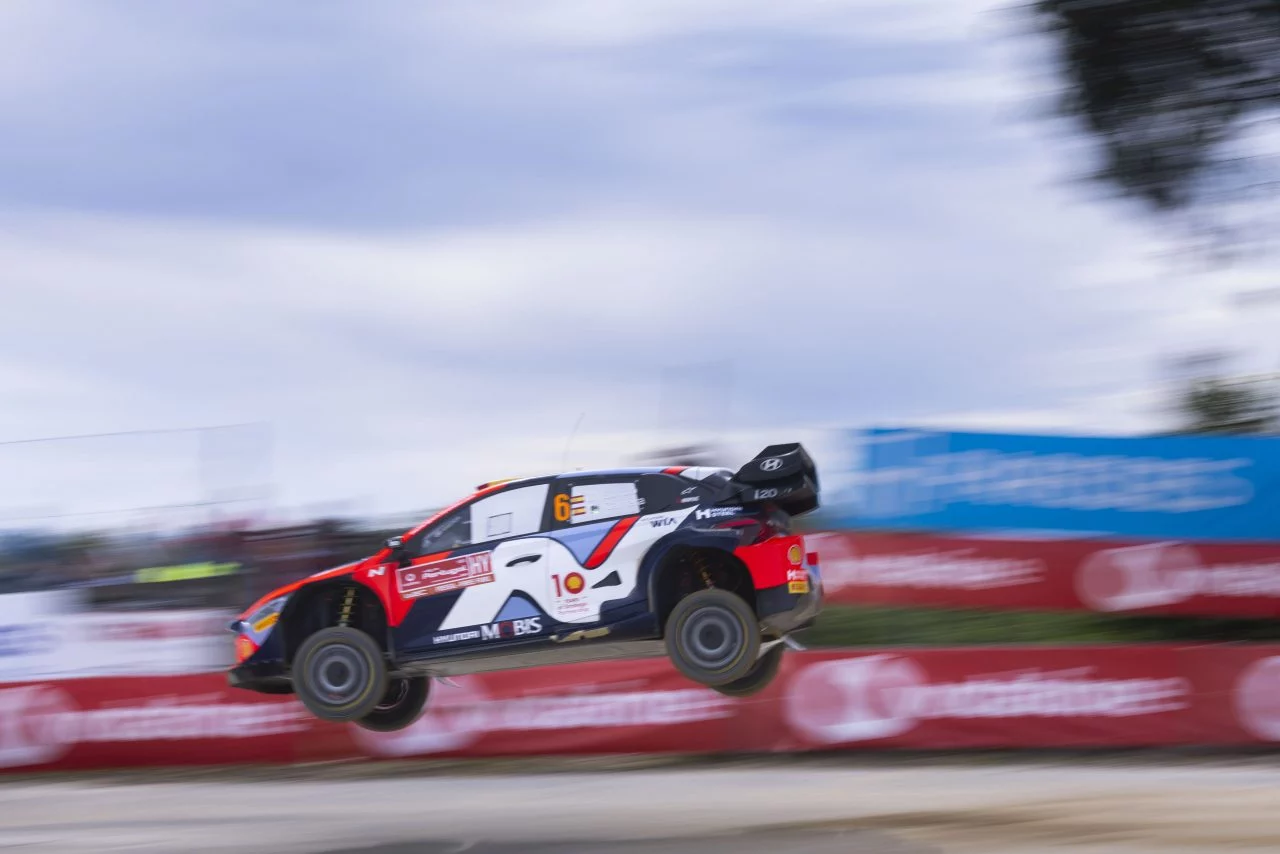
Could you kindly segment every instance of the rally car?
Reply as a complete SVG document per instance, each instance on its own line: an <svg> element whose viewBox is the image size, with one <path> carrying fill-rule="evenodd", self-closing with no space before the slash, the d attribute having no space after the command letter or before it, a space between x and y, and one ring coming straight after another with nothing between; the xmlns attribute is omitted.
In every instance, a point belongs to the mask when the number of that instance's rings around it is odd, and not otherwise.
<svg viewBox="0 0 1280 854"><path fill-rule="evenodd" d="M484 484L473 495L440 512L363 560L313 575L268 594L232 622L237 662L227 676L232 686L265 693L294 693L315 716L383 732L407 727L421 714L434 678L572 662L665 656L689 679L729 696L746 696L762 690L774 678L790 634L813 623L823 603L817 555L805 551L803 537L791 533L790 519L818 507L818 478L814 463L799 443L768 447L738 471L711 467L640 468L564 474Z"/></svg>

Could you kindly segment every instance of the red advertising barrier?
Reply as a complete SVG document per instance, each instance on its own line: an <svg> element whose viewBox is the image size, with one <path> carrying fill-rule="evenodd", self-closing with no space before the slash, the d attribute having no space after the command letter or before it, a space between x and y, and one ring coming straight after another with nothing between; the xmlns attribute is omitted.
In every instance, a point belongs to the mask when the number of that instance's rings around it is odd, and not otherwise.
<svg viewBox="0 0 1280 854"><path fill-rule="evenodd" d="M1187 648L1179 651L1184 671L1197 688L1193 700L1195 707L1189 718L1191 740L1196 743L1233 744L1280 743L1280 646L1238 646Z"/></svg>
<svg viewBox="0 0 1280 854"><path fill-rule="evenodd" d="M264 762L280 763L312 758L317 754L350 755L349 742L340 727L321 728L298 703L227 688L220 674L163 677L117 677L78 679L0 687L0 768L38 767L56 769L172 765L207 765Z"/></svg>
<svg viewBox="0 0 1280 854"><path fill-rule="evenodd" d="M427 713L412 726L396 733L374 733L352 726L351 733L361 751L374 757L437 754L476 756L605 753L686 753L749 751L757 746L747 735L753 731L746 718L776 704L773 700L738 701L686 680L664 659L582 664L456 678L457 687L436 686Z"/></svg>
<svg viewBox="0 0 1280 854"><path fill-rule="evenodd" d="M292 697L269 697L228 688L220 674L178 677L81 679L0 687L0 768L20 771L441 756L470 757L570 754L763 752L899 748L920 749L1280 744L1280 646L1151 646L845 650L789 654L778 678L767 691L750 699L731 699L686 681L664 660L576 665L458 678L456 687L437 685L427 714L405 731L383 734L315 721Z"/></svg>
<svg viewBox="0 0 1280 854"><path fill-rule="evenodd" d="M1087 540L1011 540L842 532L807 534L808 548L819 553L827 596L835 603L1043 610L1078 610L1266 618L1280 616L1280 545L1192 544L1175 542L1139 543Z"/></svg>
<svg viewBox="0 0 1280 854"><path fill-rule="evenodd" d="M1006 747L1062 747L1172 745L1187 739L1186 722L1196 688L1180 672L1177 651L1174 647L1084 647L1039 649L886 650L864 654L814 653L795 663L781 687L780 710L783 723L769 748L775 750L826 749L866 745L936 749Z"/></svg>

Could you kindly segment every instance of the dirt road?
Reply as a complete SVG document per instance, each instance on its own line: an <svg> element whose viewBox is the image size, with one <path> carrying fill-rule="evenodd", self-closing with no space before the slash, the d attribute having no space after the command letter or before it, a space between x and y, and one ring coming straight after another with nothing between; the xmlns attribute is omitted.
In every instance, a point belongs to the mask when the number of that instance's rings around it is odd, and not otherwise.
<svg viewBox="0 0 1280 854"><path fill-rule="evenodd" d="M1258 853L1280 851L1280 762L910 762L897 766L796 760L608 772L498 773L463 767L445 772L399 766L334 773L314 769L283 773L223 773L186 780L132 775L68 779L33 777L0 781L0 851L65 852L141 851L226 852L230 851L517 854L584 854L606 850L632 854L778 854L915 854L922 852L1041 854L1060 850L1083 854L1229 850Z"/></svg>

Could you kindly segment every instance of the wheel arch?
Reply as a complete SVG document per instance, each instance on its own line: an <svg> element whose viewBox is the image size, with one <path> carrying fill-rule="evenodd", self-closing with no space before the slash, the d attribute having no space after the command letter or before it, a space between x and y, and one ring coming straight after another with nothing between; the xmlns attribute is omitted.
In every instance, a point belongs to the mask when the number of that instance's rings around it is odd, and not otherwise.
<svg viewBox="0 0 1280 854"><path fill-rule="evenodd" d="M712 567L732 576L735 583L727 589L741 596L756 611L754 584L748 566L733 553L740 541L737 532L710 532L702 531L692 535L664 540L660 547L651 550L641 571L646 586L648 607L656 622L659 634L663 631L668 614L680 597L673 597L672 587L675 574L689 570L690 561L700 556L711 561Z"/></svg>
<svg viewBox="0 0 1280 854"><path fill-rule="evenodd" d="M281 613L279 621L284 661L291 664L299 648L307 637L322 628L338 625L341 620L341 611L348 590L353 591L353 600L348 625L363 631L371 637L385 653L394 656L393 637L389 626L387 610L376 590L348 575L340 578L326 579L302 587L292 594Z"/></svg>

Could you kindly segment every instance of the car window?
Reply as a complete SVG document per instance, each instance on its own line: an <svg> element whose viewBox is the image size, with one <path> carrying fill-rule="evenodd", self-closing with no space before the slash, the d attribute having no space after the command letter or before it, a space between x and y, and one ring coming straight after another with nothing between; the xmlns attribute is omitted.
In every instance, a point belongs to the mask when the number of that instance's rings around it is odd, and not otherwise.
<svg viewBox="0 0 1280 854"><path fill-rule="evenodd" d="M508 489L475 501L470 507L470 523L472 542L477 543L535 534L542 529L545 505L550 485L545 483Z"/></svg>
<svg viewBox="0 0 1280 854"><path fill-rule="evenodd" d="M639 491L642 502L643 512L647 514L673 511L692 507L710 496L711 490L696 482L676 476L665 474L646 474L639 479Z"/></svg>
<svg viewBox="0 0 1280 854"><path fill-rule="evenodd" d="M425 531L415 552L415 557L455 549L471 543L471 516L468 508L463 508L445 517Z"/></svg>
<svg viewBox="0 0 1280 854"><path fill-rule="evenodd" d="M556 494L553 500L553 516L557 527L570 527L582 524L609 520L641 513L643 504L635 479L628 478L624 480L588 480L579 482L569 481L558 482Z"/></svg>

